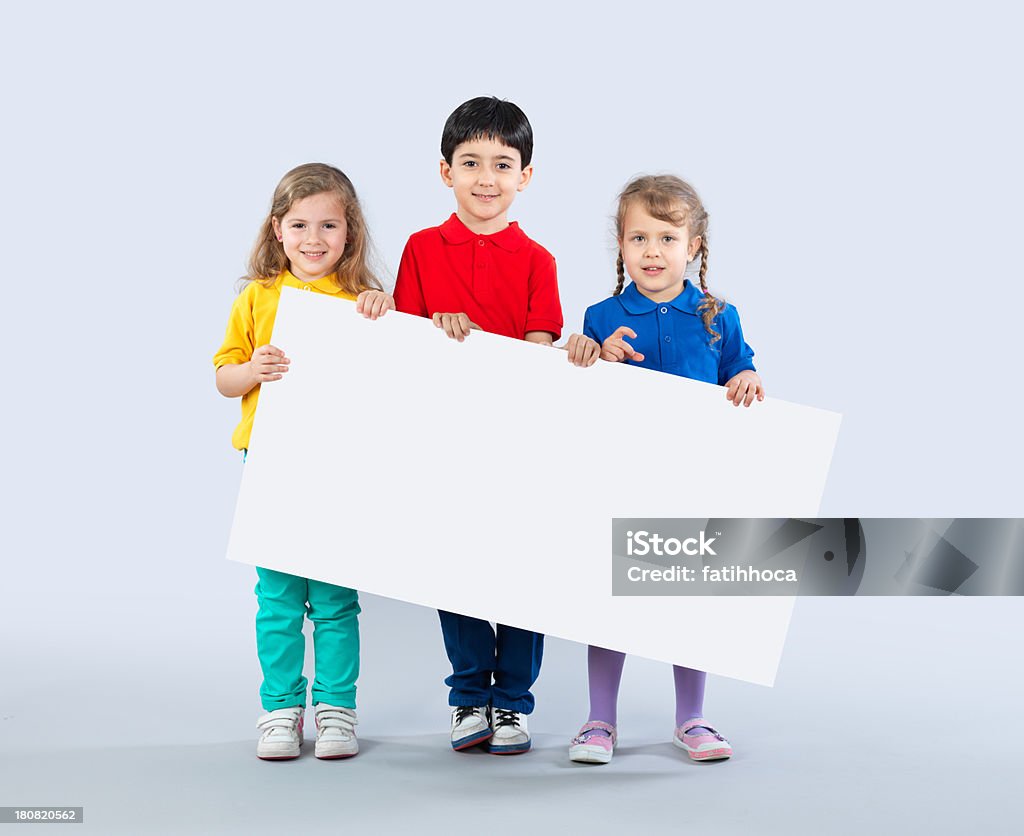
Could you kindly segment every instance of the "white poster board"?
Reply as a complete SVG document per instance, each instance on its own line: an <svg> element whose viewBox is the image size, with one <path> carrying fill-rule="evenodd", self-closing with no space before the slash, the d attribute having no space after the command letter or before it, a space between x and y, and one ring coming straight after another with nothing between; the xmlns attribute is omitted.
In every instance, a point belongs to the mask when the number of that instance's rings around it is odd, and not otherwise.
<svg viewBox="0 0 1024 836"><path fill-rule="evenodd" d="M424 319L392 312L373 323L355 313L353 303L284 287L272 341L292 359L284 379L263 387L229 545L230 559L318 579L409 602L444 609L767 685L774 681L792 607L792 598L611 597L611 521L613 517L816 517L839 425L839 415L771 399L745 410L726 402L723 388L605 361L585 370L568 364L565 352L476 331L459 344Z"/></svg>

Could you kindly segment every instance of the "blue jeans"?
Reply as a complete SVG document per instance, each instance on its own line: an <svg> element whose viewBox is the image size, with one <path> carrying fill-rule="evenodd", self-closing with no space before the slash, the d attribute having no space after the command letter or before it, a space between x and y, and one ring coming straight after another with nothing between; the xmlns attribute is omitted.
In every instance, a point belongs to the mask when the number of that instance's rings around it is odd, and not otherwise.
<svg viewBox="0 0 1024 836"><path fill-rule="evenodd" d="M487 621L439 610L439 615L447 653L454 671L444 682L450 687L449 706L478 706L489 705L526 714L533 712L534 698L530 691L539 674L543 650L543 634L499 624L496 632Z"/></svg>

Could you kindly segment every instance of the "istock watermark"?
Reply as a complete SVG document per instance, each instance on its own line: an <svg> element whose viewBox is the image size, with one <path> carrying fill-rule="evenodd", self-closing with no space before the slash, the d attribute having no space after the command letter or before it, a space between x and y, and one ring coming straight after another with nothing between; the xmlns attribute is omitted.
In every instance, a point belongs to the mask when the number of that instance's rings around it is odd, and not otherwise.
<svg viewBox="0 0 1024 836"><path fill-rule="evenodd" d="M716 538L705 539L706 535L704 530L699 531L699 537L690 537L683 540L674 537L664 538L657 534L642 530L636 532L630 531L626 532L628 555L643 556L650 554L658 556L675 556L681 553L689 556L700 555L716 555L711 545Z"/></svg>
<svg viewBox="0 0 1024 836"><path fill-rule="evenodd" d="M1024 520L1017 518L827 518L805 519L727 518L615 518L612 527L612 595L1024 595Z"/></svg>

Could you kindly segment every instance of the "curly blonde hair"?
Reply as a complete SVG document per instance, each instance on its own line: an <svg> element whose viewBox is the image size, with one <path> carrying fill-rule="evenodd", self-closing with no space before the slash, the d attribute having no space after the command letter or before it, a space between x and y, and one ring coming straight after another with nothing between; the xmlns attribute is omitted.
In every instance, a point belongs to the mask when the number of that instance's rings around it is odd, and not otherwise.
<svg viewBox="0 0 1024 836"><path fill-rule="evenodd" d="M262 224L248 263L248 273L242 280L258 282L269 288L289 265L283 245L277 238L272 224L275 218L280 222L296 202L318 194L326 193L335 194L344 207L347 230L347 239L341 258L331 269L335 282L341 290L353 295L369 289L381 289L382 285L369 266L370 241L365 221L353 183L342 171L330 165L319 163L308 163L294 168L285 175L276 187L268 216Z"/></svg>
<svg viewBox="0 0 1024 836"><path fill-rule="evenodd" d="M695 189L688 183L673 175L644 175L635 178L628 183L620 194L615 223L615 233L619 248L616 262L617 284L613 292L616 296L622 292L625 280L624 264L621 247L625 215L631 205L639 201L647 213L659 220L678 226L687 226L691 242L696 236L700 238L699 254L701 259L698 276L700 287L706 296L697 309L701 312L705 330L712 335L711 344L722 338L712 325L717 316L725 307L725 302L709 295L705 278L708 267L708 215Z"/></svg>

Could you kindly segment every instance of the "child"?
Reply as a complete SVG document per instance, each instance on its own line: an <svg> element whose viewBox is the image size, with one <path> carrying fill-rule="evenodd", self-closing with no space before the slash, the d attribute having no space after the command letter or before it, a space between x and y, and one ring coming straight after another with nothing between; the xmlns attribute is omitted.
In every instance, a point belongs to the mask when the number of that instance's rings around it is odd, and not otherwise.
<svg viewBox="0 0 1024 836"><path fill-rule="evenodd" d="M616 221L618 282L612 297L586 309L583 333L601 344L601 359L628 363L725 386L727 399L737 406L765 399L763 387L752 363L753 352L744 341L737 310L708 294L705 280L708 264L707 213L693 188L675 176L642 176L630 182L620 196ZM590 716L570 745L570 759L577 762L608 763L618 735L615 728L617 695L625 654L593 646L588 649ZM733 752L727 740L701 718L706 673L674 665L676 700L676 726L673 743L698 761L729 758ZM686 268L700 254L699 288L685 277ZM626 272L633 281L623 292Z"/></svg>
<svg viewBox="0 0 1024 836"><path fill-rule="evenodd" d="M443 183L454 190L457 209L444 224L412 234L402 256L395 288L397 310L429 318L451 338L463 341L472 328L550 346L561 335L562 319L554 257L508 220L508 211L517 193L525 190L532 177L533 130L523 111L514 104L491 97L478 97L461 104L449 117L442 132L440 172ZM496 633L486 621L440 610L443 637L453 672L445 681L450 688L451 747L458 751L489 741L492 754L514 754L528 751L531 744L526 718L535 707L531 689L541 666L543 635L499 624ZM568 359L578 366L593 362L599 352L598 344L579 338L572 341ZM486 567L482 568L481 583L489 576Z"/></svg>
<svg viewBox="0 0 1024 836"><path fill-rule="evenodd" d="M325 164L304 164L285 174L275 191L270 212L263 224L250 259L246 285L233 304L224 342L214 358L217 389L226 397L242 397L242 419L233 434L233 445L246 454L261 384L281 379L291 363L282 350L269 342L283 285L357 301L356 310L373 320L395 306L367 266L368 235L356 193L346 174ZM316 671L312 692L317 730L315 756L326 760L357 755L355 696L359 666L358 601L356 590L257 567L257 650L264 678L260 693L265 714L257 722L261 732L256 755L263 759L290 759L300 756L307 680L302 676L305 641L302 630L304 614L313 622Z"/></svg>

